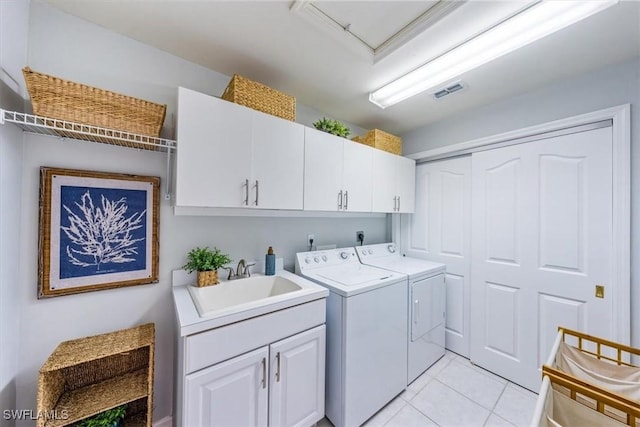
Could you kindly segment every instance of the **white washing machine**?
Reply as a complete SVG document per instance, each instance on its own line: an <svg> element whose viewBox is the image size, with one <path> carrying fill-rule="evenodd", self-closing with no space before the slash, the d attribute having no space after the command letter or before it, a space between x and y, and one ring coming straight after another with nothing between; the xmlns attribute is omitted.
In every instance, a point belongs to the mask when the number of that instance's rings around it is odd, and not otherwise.
<svg viewBox="0 0 640 427"><path fill-rule="evenodd" d="M407 384L412 382L445 354L445 316L446 306L445 265L420 259L402 256L394 243L385 243L355 247L361 263L408 275L408 332L407 336L408 348L408 367Z"/></svg>
<svg viewBox="0 0 640 427"><path fill-rule="evenodd" d="M298 253L296 257L296 273L329 289L330 293L327 299L326 415L335 427L354 427L362 424L406 388L407 366L407 280L406 275L365 265L360 262L353 248Z"/></svg>

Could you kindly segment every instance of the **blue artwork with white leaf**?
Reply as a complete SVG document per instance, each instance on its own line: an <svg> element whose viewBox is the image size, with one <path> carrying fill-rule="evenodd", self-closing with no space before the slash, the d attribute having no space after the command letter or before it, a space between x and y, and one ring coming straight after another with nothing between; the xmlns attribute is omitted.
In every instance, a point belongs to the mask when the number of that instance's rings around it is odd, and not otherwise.
<svg viewBox="0 0 640 427"><path fill-rule="evenodd" d="M69 186L61 186L60 227L60 237L59 254L61 279L141 270L146 268L147 191L139 190Z"/></svg>

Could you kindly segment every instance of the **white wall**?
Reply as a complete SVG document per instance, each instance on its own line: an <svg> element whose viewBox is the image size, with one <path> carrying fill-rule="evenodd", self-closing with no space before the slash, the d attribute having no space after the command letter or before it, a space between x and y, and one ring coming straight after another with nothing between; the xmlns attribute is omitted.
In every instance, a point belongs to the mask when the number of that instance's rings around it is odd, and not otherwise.
<svg viewBox="0 0 640 427"><path fill-rule="evenodd" d="M405 153L409 154L447 145L466 141L610 107L625 104L631 104L631 280L632 345L640 347L640 265L637 261L640 253L640 60L635 59L579 76L471 111L464 112L458 115L403 135Z"/></svg>
<svg viewBox="0 0 640 427"><path fill-rule="evenodd" d="M18 367L19 325L19 307L17 303L19 296L19 253L21 208L22 134L20 130L12 126L0 126L0 294L0 411L16 408L16 390L15 373ZM20 0L0 1L0 107L21 110L25 107L22 98L24 91L20 70L26 61L27 53L27 29L29 2ZM0 416L0 426L10 426L15 423Z"/></svg>
<svg viewBox="0 0 640 427"><path fill-rule="evenodd" d="M172 413L174 316L170 288L170 272L184 264L187 250L198 245L216 246L229 253L233 259L262 259L268 246L273 246L278 257L285 256L285 267L292 268L294 253L306 250L307 233L315 234L317 244L335 243L339 246L355 245L355 230L365 230L367 243L384 242L389 236L386 217L352 218L264 218L212 217L175 217L169 202L162 200L160 215L160 282L156 284L37 300L38 210L39 167L48 166L161 176L165 180L165 158L163 154L35 135L25 134L23 144L22 179L22 222L13 220L13 225L20 229L19 277L14 284L16 291L9 301L19 309L19 345L15 382L17 389L17 409L35 409L37 371L58 342L132 326L144 322L155 322L157 335L155 404L154 419L158 420ZM30 12L28 65L35 70L162 103L167 103L169 113L174 112L178 85L216 95L222 92L229 78L60 12L45 4L33 3ZM303 106L303 117L307 122L313 114L313 110ZM12 140L22 142L22 135L13 135Z"/></svg>
<svg viewBox="0 0 640 427"><path fill-rule="evenodd" d="M77 18L40 2L34 2L31 7L29 30L29 66L34 70L66 79L167 105L164 136L174 138L177 85L215 96L220 96L229 82L230 77L195 64ZM325 115L309 107L297 104L297 122L308 125ZM363 133L363 129L347 122L354 135Z"/></svg>

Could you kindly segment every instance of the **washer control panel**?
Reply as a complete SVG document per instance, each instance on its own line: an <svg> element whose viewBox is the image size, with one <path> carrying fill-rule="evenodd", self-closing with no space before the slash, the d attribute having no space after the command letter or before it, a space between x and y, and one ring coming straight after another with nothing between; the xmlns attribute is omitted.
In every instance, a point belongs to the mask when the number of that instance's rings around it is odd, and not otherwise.
<svg viewBox="0 0 640 427"><path fill-rule="evenodd" d="M354 248L339 248L330 250L320 251L303 252L296 254L296 265L301 270L307 270L322 267L352 263L359 263L359 260L355 252Z"/></svg>

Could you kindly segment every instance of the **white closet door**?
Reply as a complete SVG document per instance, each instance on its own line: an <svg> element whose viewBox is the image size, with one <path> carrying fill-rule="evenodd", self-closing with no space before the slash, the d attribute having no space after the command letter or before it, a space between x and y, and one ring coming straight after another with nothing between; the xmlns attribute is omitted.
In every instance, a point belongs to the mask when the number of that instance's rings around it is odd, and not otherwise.
<svg viewBox="0 0 640 427"><path fill-rule="evenodd" d="M532 390L538 390L540 383L540 368L546 359L559 325L607 338L613 336L612 300L616 286L612 281L612 128L603 128L472 154L472 204L473 220L471 311L471 358L473 362ZM605 298L595 298L595 285L605 285Z"/></svg>
<svg viewBox="0 0 640 427"><path fill-rule="evenodd" d="M471 156L458 158L419 164L416 168L416 192L415 213L411 215L402 215L402 251L408 256L416 257L446 264L446 348L469 358L469 299L471 258L470 253L471 183Z"/></svg>

